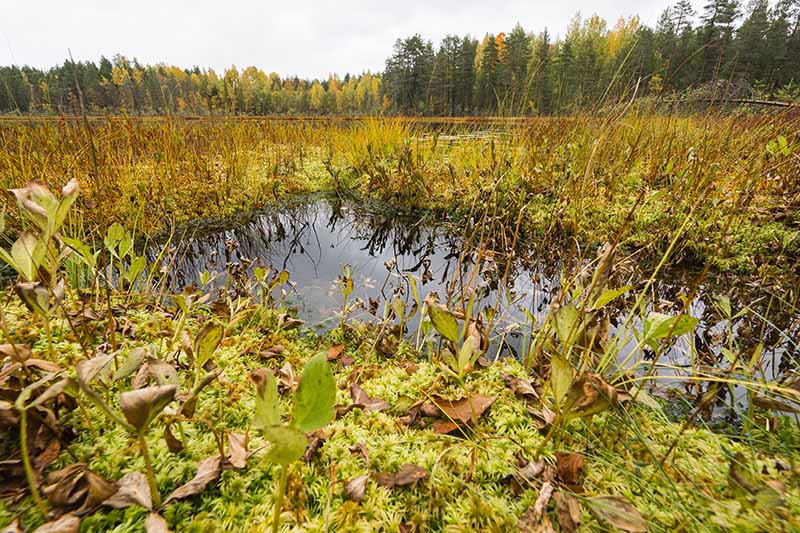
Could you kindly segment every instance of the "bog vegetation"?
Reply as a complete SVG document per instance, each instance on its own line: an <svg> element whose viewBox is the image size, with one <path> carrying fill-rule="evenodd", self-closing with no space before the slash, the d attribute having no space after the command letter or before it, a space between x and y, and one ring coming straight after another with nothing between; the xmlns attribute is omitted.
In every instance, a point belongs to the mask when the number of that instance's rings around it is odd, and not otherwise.
<svg viewBox="0 0 800 533"><path fill-rule="evenodd" d="M321 81L283 80L254 69L223 73L141 65L121 57L51 69L0 68L0 109L22 115L0 118L0 280L0 526L5 531L608 531L791 531L800 529L800 291L800 116L796 107L755 105L753 100L797 99L798 15L796 2L753 3L738 27L734 1L713 1L696 26L686 1L667 10L654 30L625 19L611 31L597 17L575 22L560 41L521 30L482 39L447 37L437 50L417 36L399 41L383 73ZM292 269L244 253L232 234L242 219L314 194L382 209L412 233L431 220L446 221L458 234L442 279L434 281L427 255L411 268L390 258L365 302L357 265L342 264L329 289L339 302L322 325L304 322ZM523 259L552 256L547 305L525 308L514 278ZM186 282L180 274L186 248L205 227L222 228L223 243L207 269ZM221 117L214 114L560 114L552 117ZM713 110L660 107L680 95L691 101L747 99L746 105ZM667 295L656 287L672 271L687 281ZM265 229L301 249L305 244L277 224Z"/></svg>

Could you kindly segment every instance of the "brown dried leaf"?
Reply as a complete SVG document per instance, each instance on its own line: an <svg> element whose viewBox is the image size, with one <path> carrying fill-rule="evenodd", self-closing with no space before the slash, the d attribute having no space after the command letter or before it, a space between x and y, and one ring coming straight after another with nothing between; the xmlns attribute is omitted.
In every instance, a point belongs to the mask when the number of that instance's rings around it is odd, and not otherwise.
<svg viewBox="0 0 800 533"><path fill-rule="evenodd" d="M204 491L209 484L218 480L222 471L222 462L220 456L213 456L204 460L199 464L197 473L193 479L173 491L164 501L164 505L174 501L198 494Z"/></svg>
<svg viewBox="0 0 800 533"><path fill-rule="evenodd" d="M373 477L379 485L388 488L400 487L413 484L420 480L428 478L428 473L425 469L413 464L404 464L397 473L379 473L373 474Z"/></svg>
<svg viewBox="0 0 800 533"><path fill-rule="evenodd" d="M612 496L596 496L587 499L590 509L599 517L615 527L624 531L631 533L645 533L647 530L647 523L635 507L623 498Z"/></svg>
<svg viewBox="0 0 800 533"><path fill-rule="evenodd" d="M545 405L541 405L541 409L536 409L529 405L527 409L528 414L533 418L532 423L537 429L542 430L550 427L555 420L557 414Z"/></svg>
<svg viewBox="0 0 800 533"><path fill-rule="evenodd" d="M84 474L84 479L87 485L88 491L83 504L77 512L79 516L95 508L100 505L117 491L117 487L116 483L111 482L87 469Z"/></svg>
<svg viewBox="0 0 800 533"><path fill-rule="evenodd" d="M167 522L162 516L155 512L151 512L148 517L145 521L145 533L170 533Z"/></svg>
<svg viewBox="0 0 800 533"><path fill-rule="evenodd" d="M581 476L585 461L584 456L579 453L564 453L558 452L556 455L556 466L560 480L564 483L570 485L575 486L580 484Z"/></svg>
<svg viewBox="0 0 800 533"><path fill-rule="evenodd" d="M385 400L377 398L372 398L361 388L359 384L355 382L351 384L350 391L354 406L362 408L368 412L375 412L384 410L389 408L390 406Z"/></svg>
<svg viewBox="0 0 800 533"><path fill-rule="evenodd" d="M327 360L332 361L338 359L344 349L344 344L338 344L330 347L327 352Z"/></svg>
<svg viewBox="0 0 800 533"><path fill-rule="evenodd" d="M123 509L133 505L140 505L148 510L152 510L152 502L150 489L145 475L140 472L136 471L123 476L117 483L119 489L111 496L102 503L104 505L119 509Z"/></svg>
<svg viewBox="0 0 800 533"><path fill-rule="evenodd" d="M72 514L66 514L55 520L44 524L35 529L33 533L78 533L80 529L80 519L76 516Z"/></svg>
<svg viewBox="0 0 800 533"><path fill-rule="evenodd" d="M524 464L520 466L519 471L520 475L524 478L528 480L532 480L536 478L541 475L545 468L545 463L541 457L537 462L528 461Z"/></svg>
<svg viewBox="0 0 800 533"><path fill-rule="evenodd" d="M171 423L167 423L164 429L164 438L170 452L176 454L180 453L184 450L184 446L180 439L175 436L172 431L171 428L173 424Z"/></svg>
<svg viewBox="0 0 800 533"><path fill-rule="evenodd" d="M317 453L324 443L326 439L324 437L322 431L318 430L308 435L308 444L303 455L304 462L311 463L314 459Z"/></svg>
<svg viewBox="0 0 800 533"><path fill-rule="evenodd" d="M566 410L570 416L590 416L598 413L615 404L619 403L618 393L614 387L606 382L600 375L589 372L585 372L572 381L566 396Z"/></svg>
<svg viewBox="0 0 800 533"><path fill-rule="evenodd" d="M247 457L247 443L244 435L233 432L227 432L228 444L228 454L227 461L235 468L240 469L245 468Z"/></svg>
<svg viewBox="0 0 800 533"><path fill-rule="evenodd" d="M120 394L120 408L128 421L136 430L140 432L146 428L155 416L159 414L167 404L173 400L177 391L177 385L166 385L145 388L131 391L127 391Z"/></svg>
<svg viewBox="0 0 800 533"><path fill-rule="evenodd" d="M438 420L433 423L432 428L435 434L449 434L459 429L459 425L448 420Z"/></svg>
<svg viewBox="0 0 800 533"><path fill-rule="evenodd" d="M530 381L524 380L510 374L502 374L502 378L509 389L517 396L526 400L538 400L540 397Z"/></svg>
<svg viewBox="0 0 800 533"><path fill-rule="evenodd" d="M358 454L363 457L367 464L369 463L368 452L366 446L363 442L359 442L348 448L352 454Z"/></svg>
<svg viewBox="0 0 800 533"><path fill-rule="evenodd" d="M477 420L494 402L496 398L477 394L471 394L470 396L453 401L435 397L433 399L435 406L450 419L459 421L464 423L477 422Z"/></svg>
<svg viewBox="0 0 800 533"><path fill-rule="evenodd" d="M352 479L345 485L345 494L350 499L357 502L361 502L364 497L368 479L369 479L369 475L365 474Z"/></svg>
<svg viewBox="0 0 800 533"><path fill-rule="evenodd" d="M50 473L48 477L48 485L42 490L53 504L60 507L68 507L76 504L88 493L88 487L82 482L87 465L84 463L75 463L59 470Z"/></svg>
<svg viewBox="0 0 800 533"><path fill-rule="evenodd" d="M525 533L540 533L553 531L552 526L548 518L544 513L553 491L553 485L549 482L544 482L537 498L533 505L528 508L520 519L517 525L520 532Z"/></svg>
<svg viewBox="0 0 800 533"><path fill-rule="evenodd" d="M56 460L61 450L61 442L57 439L53 437L48 443L45 449L37 455L34 461L34 469L40 472L45 469Z"/></svg>
<svg viewBox="0 0 800 533"><path fill-rule="evenodd" d="M13 361L20 363L23 363L32 357L32 351L29 346L22 344L0 344L0 356L8 357Z"/></svg>
<svg viewBox="0 0 800 533"><path fill-rule="evenodd" d="M267 359L277 358L285 351L285 347L282 345L275 345L265 350L260 353L260 357Z"/></svg>
<svg viewBox="0 0 800 533"><path fill-rule="evenodd" d="M579 502L576 497L572 494L560 491L553 496L556 503L557 521L562 531L566 533L573 533L579 530L581 516L581 511Z"/></svg>

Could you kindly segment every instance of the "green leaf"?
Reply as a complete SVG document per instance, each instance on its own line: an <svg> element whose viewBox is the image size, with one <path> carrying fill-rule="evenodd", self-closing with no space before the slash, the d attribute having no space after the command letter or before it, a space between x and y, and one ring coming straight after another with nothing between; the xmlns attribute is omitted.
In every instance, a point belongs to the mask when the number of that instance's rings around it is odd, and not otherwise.
<svg viewBox="0 0 800 533"><path fill-rule="evenodd" d="M77 198L80 191L77 179L73 178L62 188L62 197L52 218L52 231L54 232L59 230L69 211L74 202Z"/></svg>
<svg viewBox="0 0 800 533"><path fill-rule="evenodd" d="M43 317L47 318L49 314L50 304L49 296L45 286L38 282L23 282L15 285L15 289L18 295L30 310L38 314Z"/></svg>
<svg viewBox="0 0 800 533"><path fill-rule="evenodd" d="M264 436L272 445L266 456L266 460L273 463L285 466L301 458L305 451L308 444L308 440L305 434L296 428L277 425L268 427L263 429Z"/></svg>
<svg viewBox="0 0 800 533"><path fill-rule="evenodd" d="M134 284L137 279L146 266L146 258L143 256L138 256L132 261L127 273L126 274L126 279L131 285Z"/></svg>
<svg viewBox="0 0 800 533"><path fill-rule="evenodd" d="M595 301L592 306L593 310L599 309L603 307L618 297L632 289L632 285L626 285L617 289L606 289Z"/></svg>
<svg viewBox="0 0 800 533"><path fill-rule="evenodd" d="M473 362L473 357L476 357L480 352L478 342L479 342L474 336L467 336L459 351L458 358L458 371L460 376Z"/></svg>
<svg viewBox="0 0 800 533"><path fill-rule="evenodd" d="M647 531L647 523L635 507L623 498L612 496L594 496L586 499L591 509L596 515L615 527L627 532L634 533L643 533Z"/></svg>
<svg viewBox="0 0 800 533"><path fill-rule="evenodd" d="M80 240L67 237L62 237L62 240L71 248L77 252L81 260L90 268L94 269L96 264L96 260L99 252L93 253L88 245L81 241Z"/></svg>
<svg viewBox="0 0 800 533"><path fill-rule="evenodd" d="M251 374L251 379L254 383L256 387L255 409L254 416L254 425L259 428L263 429L280 424L280 407L277 380L273 374L267 369L262 368Z"/></svg>
<svg viewBox="0 0 800 533"><path fill-rule="evenodd" d="M336 383L325 353L321 352L310 359L306 364L302 374L300 383L295 395L292 425L306 432L314 431L327 425L334 417L334 405L336 393Z"/></svg>
<svg viewBox="0 0 800 533"><path fill-rule="evenodd" d="M416 280L410 273L406 274L413 297L417 306L421 308L422 304L418 290Z"/></svg>
<svg viewBox="0 0 800 533"><path fill-rule="evenodd" d="M116 248L125 235L125 229L118 223L113 223L108 229L104 240L104 244L106 248L112 255L117 256Z"/></svg>
<svg viewBox="0 0 800 533"><path fill-rule="evenodd" d="M195 363L198 368L202 368L210 359L222 340L224 332L223 326L216 324L208 323L201 329L196 338L194 348Z"/></svg>
<svg viewBox="0 0 800 533"><path fill-rule="evenodd" d="M143 364L149 353L147 348L139 347L130 352L116 371L113 376L114 381L128 377L137 371L141 366Z"/></svg>
<svg viewBox="0 0 800 533"><path fill-rule="evenodd" d="M714 303L724 318L729 319L732 315L732 309L730 300L729 296L725 295L715 295L713 298Z"/></svg>
<svg viewBox="0 0 800 533"><path fill-rule="evenodd" d="M405 303L399 296L395 295L391 303L392 309L394 313L398 320L403 321L405 318Z"/></svg>
<svg viewBox="0 0 800 533"><path fill-rule="evenodd" d="M556 331L561 342L566 344L578 336L580 328L578 324L580 316L579 312L574 304L570 303L560 307L556 313L555 318L555 323Z"/></svg>
<svg viewBox="0 0 800 533"><path fill-rule="evenodd" d="M672 316L656 312L651 312L644 321L643 328L643 342L649 346L654 350L658 350L658 341L668 336L677 337L692 331L699 320L699 319L686 315Z"/></svg>
<svg viewBox="0 0 800 533"><path fill-rule="evenodd" d="M446 307L432 300L426 299L428 306L429 314L432 323L436 330L445 338L455 344L457 344L458 334L458 323L453 314L448 311Z"/></svg>
<svg viewBox="0 0 800 533"><path fill-rule="evenodd" d="M281 271L278 277L278 283L279 285L283 285L289 281L290 275L288 271L284 270L282 271Z"/></svg>
<svg viewBox="0 0 800 533"><path fill-rule="evenodd" d="M563 399L569 390L573 379L573 370L568 360L559 354L555 353L551 356L551 376L550 374L551 387L556 405L561 405Z"/></svg>
<svg viewBox="0 0 800 533"><path fill-rule="evenodd" d="M22 278L26 281L33 281L37 280L39 267L43 261L46 249L42 242L33 234L29 232L23 232L13 244L11 250L11 256L15 262L9 266L14 267Z"/></svg>

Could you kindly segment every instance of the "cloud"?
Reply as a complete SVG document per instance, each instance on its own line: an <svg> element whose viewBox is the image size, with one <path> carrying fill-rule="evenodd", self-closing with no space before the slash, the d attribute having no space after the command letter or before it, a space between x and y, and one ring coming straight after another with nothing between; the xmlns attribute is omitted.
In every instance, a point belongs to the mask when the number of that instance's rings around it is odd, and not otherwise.
<svg viewBox="0 0 800 533"><path fill-rule="evenodd" d="M481 35L508 31L519 21L526 30L538 32L547 27L552 35L563 34L574 14L579 11L586 15L596 13L608 19L610 24L623 15L639 14L644 22L652 24L668 2L662 0L626 1L605 0L562 2L543 1L407 0L396 2L357 0L330 1L160 0L117 1L111 0L38 0L0 0L0 64L27 64L39 67L48 67L65 61L69 48L76 60L96 60L101 54L110 57L119 53L146 63L165 62L183 67L200 66L220 70L233 64L240 68L253 65L267 71L304 77L324 77L333 72L381 71L395 40L416 33L437 42L447 33Z"/></svg>

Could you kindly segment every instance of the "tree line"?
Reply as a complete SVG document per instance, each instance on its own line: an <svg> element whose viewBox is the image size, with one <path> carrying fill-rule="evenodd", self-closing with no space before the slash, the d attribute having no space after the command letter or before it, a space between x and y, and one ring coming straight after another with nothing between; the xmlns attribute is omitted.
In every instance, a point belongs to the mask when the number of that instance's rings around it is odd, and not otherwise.
<svg viewBox="0 0 800 533"><path fill-rule="evenodd" d="M382 73L336 76L318 80L283 77L251 66L241 71L232 66L219 74L212 69L184 69L163 64L145 65L120 55L97 62L71 62L45 70L25 66L0 67L0 113L78 113L82 106L90 113L167 114L373 114L386 113L434 115L537 114L567 113L628 98L750 98L800 101L800 0L752 0L746 7L737 0L711 0L696 14L689 0L682 0L664 10L654 28L640 23L638 17L621 18L612 26L596 15L585 19L576 14L562 37L554 37L546 30L531 34L518 24L508 33L487 34L480 40L470 36L448 35L436 46L418 34L397 40Z"/></svg>

